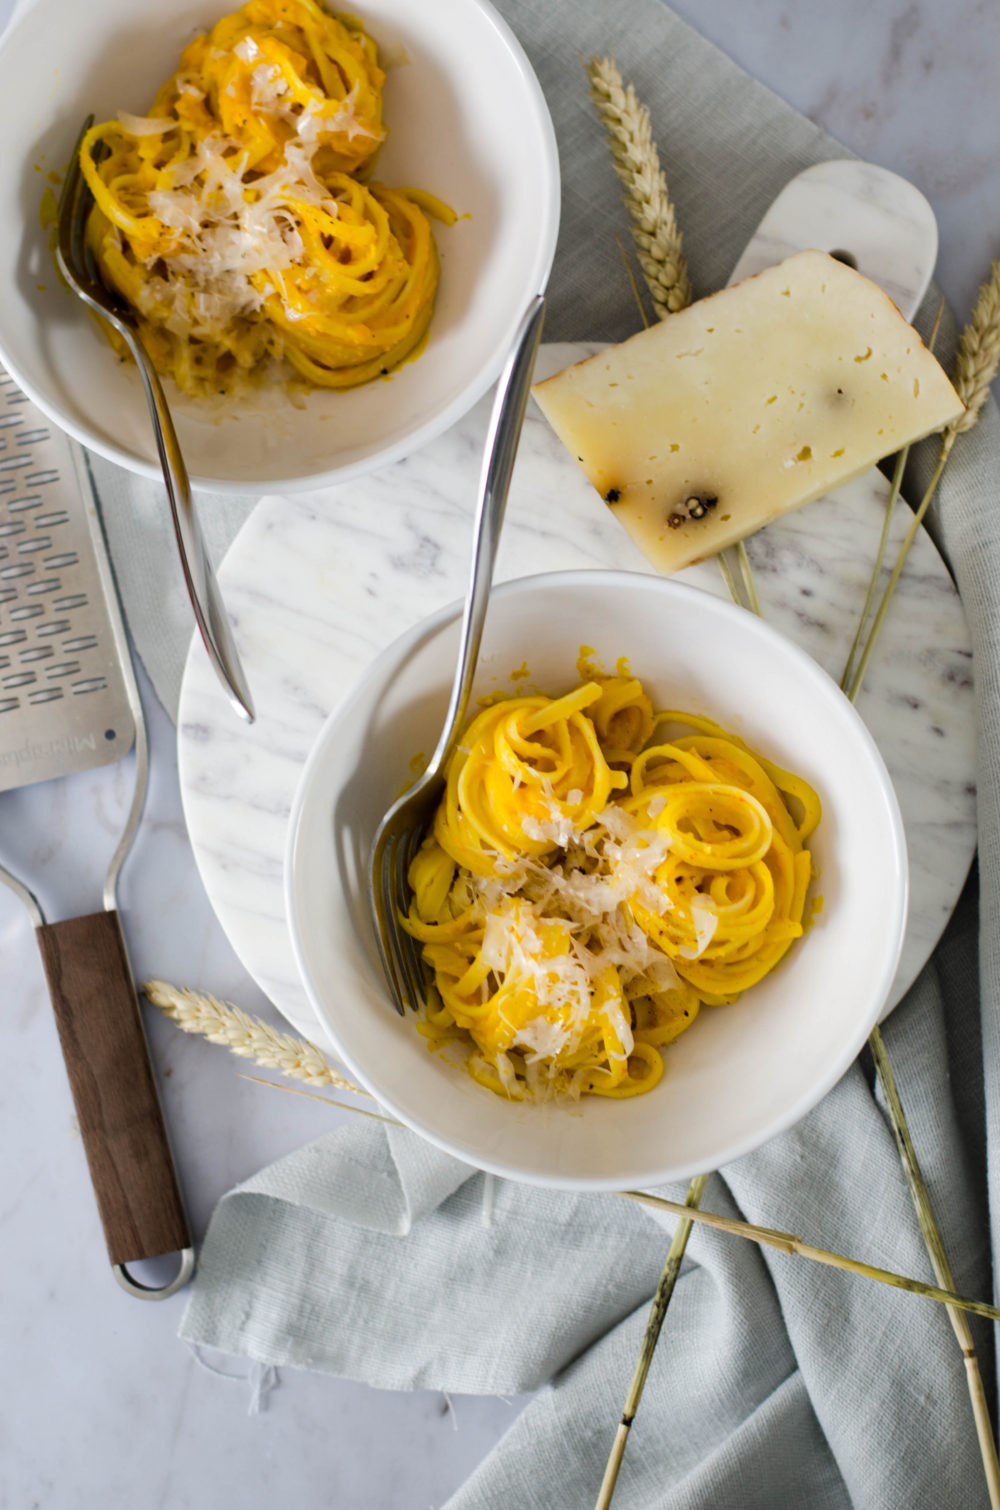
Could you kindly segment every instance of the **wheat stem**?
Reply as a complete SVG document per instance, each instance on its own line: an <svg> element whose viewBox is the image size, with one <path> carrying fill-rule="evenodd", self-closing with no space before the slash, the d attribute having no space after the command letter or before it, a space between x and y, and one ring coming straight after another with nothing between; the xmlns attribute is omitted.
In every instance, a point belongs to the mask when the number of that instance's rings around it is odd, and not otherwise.
<svg viewBox="0 0 1000 1510"><path fill-rule="evenodd" d="M884 511L879 541L864 603L858 621L857 627L840 682L841 689L846 691L850 683L854 670L855 661L861 646L862 639L875 598L889 536L893 513L900 494L902 479L909 453L909 445L898 452Z"/></svg>
<svg viewBox="0 0 1000 1510"><path fill-rule="evenodd" d="M851 700L856 702L896 586L917 533L943 473L957 435L974 426L1000 364L1000 261L993 261L990 278L981 288L970 321L961 337L955 372L955 388L966 407L964 414L945 430L934 472L902 542L856 667L855 660L872 604L886 544L891 510L896 502L909 447L897 459L878 552L862 614L840 684ZM953 1289L954 1281L880 1030L876 1024L868 1040L903 1169L933 1271L943 1288ZM968 1389L991 1506L1000 1510L1000 1468L991 1420L972 1336L964 1314L951 1305L947 1310L964 1359ZM928 345L933 350L943 307L942 300Z"/></svg>
<svg viewBox="0 0 1000 1510"><path fill-rule="evenodd" d="M1000 367L1000 259L992 261L990 277L980 288L973 311L960 339L953 380L956 391L966 407L962 415L944 430L937 464L921 503L898 551L895 564L867 638L859 667L848 687L848 696L856 698L890 604L895 588L920 524L932 499L957 436L974 427Z"/></svg>
<svg viewBox="0 0 1000 1510"><path fill-rule="evenodd" d="M903 476L910 452L910 446L906 445L897 455L883 517L879 540L869 580L868 588L857 626L840 682L841 689L846 691L850 684L854 671L855 659L859 652L876 593L889 538L893 513L900 494ZM933 353L944 308L943 298L939 302L927 347Z"/></svg>
<svg viewBox="0 0 1000 1510"><path fill-rule="evenodd" d="M913 1143L880 1028L876 1025L868 1041L886 1102L898 1150L928 1254L937 1280L943 1288L954 1291L954 1280ZM991 1505L995 1510L1000 1504L1000 1470L989 1411L971 1331L965 1313L949 1304L948 1315L964 1358L970 1397Z"/></svg>
<svg viewBox="0 0 1000 1510"><path fill-rule="evenodd" d="M742 539L734 546L726 547L716 553L715 559L732 600L738 606L761 617L762 610L746 548Z"/></svg>
<svg viewBox="0 0 1000 1510"><path fill-rule="evenodd" d="M618 246L632 294L637 306L640 318L645 329L649 329L650 323L638 283L626 248L620 237L615 237Z"/></svg>
<svg viewBox="0 0 1000 1510"><path fill-rule="evenodd" d="M869 664L909 552L942 475L953 445L957 432L951 429L944 432L937 462L930 481L919 506L915 512L897 553L897 557L882 595L860 658L846 692L852 702L857 700Z"/></svg>
<svg viewBox="0 0 1000 1510"><path fill-rule="evenodd" d="M611 1503L630 1430L639 1405L652 1359L683 1259L692 1226L690 1218L682 1218L675 1231L652 1304L641 1348L595 1506L595 1510L606 1510ZM708 1177L702 1174L691 1180L684 1205L689 1210L699 1205Z"/></svg>
<svg viewBox="0 0 1000 1510"><path fill-rule="evenodd" d="M339 1102L330 1097L295 1086L287 1085L257 1076L241 1074L239 1078L280 1092L314 1100L328 1106L351 1112L387 1125L401 1127L405 1125L398 1120L372 1111L367 1108L348 1103Z"/></svg>
<svg viewBox="0 0 1000 1510"><path fill-rule="evenodd" d="M723 550L717 554L716 559L722 576L734 605L743 606L736 579L726 554Z"/></svg>
<svg viewBox="0 0 1000 1510"><path fill-rule="evenodd" d="M948 1289L923 1282L805 1242L797 1236L777 1229L768 1229L715 1213L692 1208L668 1199L636 1191L619 1192L623 1198L659 1208L686 1219L775 1249L789 1255L799 1256L846 1272L850 1272L893 1287L1000 1322L1000 1308L986 1302L963 1297Z"/></svg>
<svg viewBox="0 0 1000 1510"><path fill-rule="evenodd" d="M873 599L875 583L881 568L881 552L877 560L855 640L840 683L852 702L856 701L905 562L943 473L956 438L974 425L1000 364L1000 261L993 261L990 280L981 287L974 311L961 339L956 363L955 388L966 407L965 413L944 431L935 470L906 531L855 670L852 666ZM954 1289L952 1274L880 1030L876 1024L868 1040L905 1177L934 1274L943 1288ZM947 1311L964 1359L967 1384L991 1507L1000 1510L1000 1464L974 1342L965 1315L952 1304ZM894 505L909 448L897 459L879 552L884 551L890 508ZM929 344L932 350L944 303L939 307Z"/></svg>
<svg viewBox="0 0 1000 1510"><path fill-rule="evenodd" d="M736 545L736 553L749 610L758 616L762 616L761 606L745 542L742 538Z"/></svg>
<svg viewBox="0 0 1000 1510"><path fill-rule="evenodd" d="M626 86L613 58L592 58L585 66L590 84L590 96L606 131L615 170L624 191L624 199L641 267L659 319L686 306L691 301L691 287L682 248L682 241L655 143L652 139L649 112L639 101L632 85Z"/></svg>
<svg viewBox="0 0 1000 1510"><path fill-rule="evenodd" d="M882 531L882 542L858 630L841 682L852 702L856 701L903 567L946 465L956 437L974 424L1000 360L1000 262L994 262L992 283L984 285L970 324L963 335L956 373L956 389L968 407L963 417L945 431L934 472L904 537L857 666L852 673L852 664L871 605L887 534L890 511L895 502L909 448L898 457ZM880 1029L876 1024L868 1040L905 1177L934 1274L943 1288L954 1290L954 1281ZM952 1304L947 1311L963 1356L968 1389L991 1507L1000 1510L1000 1470L991 1419L973 1339L965 1315ZM929 345L933 347L943 305L939 308ZM982 317L986 308L992 309L993 329ZM984 365L983 353L996 352Z"/></svg>

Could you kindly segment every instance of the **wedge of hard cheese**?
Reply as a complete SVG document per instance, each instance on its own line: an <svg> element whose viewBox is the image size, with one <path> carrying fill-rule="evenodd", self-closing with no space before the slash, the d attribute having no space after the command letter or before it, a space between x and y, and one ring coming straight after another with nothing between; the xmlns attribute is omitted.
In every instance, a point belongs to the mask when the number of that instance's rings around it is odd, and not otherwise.
<svg viewBox="0 0 1000 1510"><path fill-rule="evenodd" d="M672 315L658 324L534 387L533 394L554 430L653 564L667 574L717 552L776 518L831 491L881 458L959 417L964 407L935 358L878 285L823 252L807 251Z"/></svg>

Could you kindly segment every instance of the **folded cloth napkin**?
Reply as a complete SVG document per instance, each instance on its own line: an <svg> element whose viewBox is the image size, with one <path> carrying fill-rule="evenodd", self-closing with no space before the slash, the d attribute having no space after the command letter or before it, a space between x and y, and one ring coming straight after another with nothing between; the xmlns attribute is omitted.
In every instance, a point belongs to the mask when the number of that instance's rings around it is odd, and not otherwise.
<svg viewBox="0 0 1000 1510"><path fill-rule="evenodd" d="M498 1181L489 1220L484 1220L483 1177L401 1129L364 1126L337 1131L263 1171L220 1202L204 1244L181 1336L266 1363L324 1370L384 1387L508 1394L543 1389L447 1510L578 1510L594 1500L673 1225L613 1195L565 1194ZM615 1501L626 1510L770 1510L784 1499L812 1510L938 1510L987 1504L958 1349L943 1310L929 1302L696 1226L625 1458ZM926 1274L926 1260L889 1129L857 1066L800 1126L712 1178L703 1204L714 1210L789 1229L902 1272ZM987 1294L989 1265L981 1218L981 1172L969 1164L965 1145L983 1134L954 1105L948 1083L979 1085L974 906L960 908L932 965L885 1029L962 1291Z"/></svg>
<svg viewBox="0 0 1000 1510"><path fill-rule="evenodd" d="M673 1225L610 1195L573 1196L500 1183L490 1224L483 1223L482 1178L401 1130L366 1126L336 1133L270 1168L224 1199L212 1220L182 1334L263 1362L327 1370L382 1386L488 1392L542 1391L452 1504L451 1510L514 1505L558 1510L592 1503ZM959 1351L940 1306L699 1228L695 1229L615 1498L621 1509L796 1505L890 1510L986 1504ZM580 58L612 52L650 109L699 295L722 285L765 209L794 172L844 150L739 70L656 0L622 0L614 7L498 0L534 63L555 119L564 177L562 232L550 289L548 339L623 338L636 322L616 243L626 224L601 133L587 101ZM960 1291L984 1297L991 1289L986 1153L1000 1146L1000 938L986 932L977 973L977 885L973 879L930 966L888 1023L885 1034ZM903 1272L931 1278L889 1130L862 1061L800 1126L712 1179L704 1203ZM980 865L985 919L997 917L1000 616L999 422L993 408L956 450L931 523L954 569L974 634L980 721ZM174 714L190 622L157 489L94 462L131 630L161 699ZM253 503L202 499L202 513L217 554ZM992 1388L992 1336L976 1330L988 1388ZM937 349L948 360L955 330L948 325Z"/></svg>

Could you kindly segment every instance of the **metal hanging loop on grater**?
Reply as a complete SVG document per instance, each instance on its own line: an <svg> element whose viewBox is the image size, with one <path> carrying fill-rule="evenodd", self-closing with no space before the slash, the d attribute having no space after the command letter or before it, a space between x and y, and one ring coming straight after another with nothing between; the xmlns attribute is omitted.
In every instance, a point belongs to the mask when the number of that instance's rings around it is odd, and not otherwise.
<svg viewBox="0 0 1000 1510"><path fill-rule="evenodd" d="M165 1128L116 904L117 878L137 830L145 799L148 759L145 723L104 538L83 451L46 421L0 367L0 792L114 763L136 748L135 789L126 825L107 872L101 911L51 924L28 886L0 866L0 877L26 905L35 925L82 1137L115 1277L128 1292L141 1298L162 1299L185 1285L194 1270L194 1253ZM130 1263L171 1253L180 1254L178 1271L166 1285L149 1287L128 1271Z"/></svg>

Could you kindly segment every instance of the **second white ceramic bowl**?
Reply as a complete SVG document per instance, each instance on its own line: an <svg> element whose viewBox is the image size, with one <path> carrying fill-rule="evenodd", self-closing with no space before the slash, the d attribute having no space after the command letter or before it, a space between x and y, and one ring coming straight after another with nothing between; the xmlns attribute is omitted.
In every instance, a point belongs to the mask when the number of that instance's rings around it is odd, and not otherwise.
<svg viewBox="0 0 1000 1510"><path fill-rule="evenodd" d="M408 453L442 432L473 404L497 377L523 312L547 279L559 227L559 170L552 123L537 80L518 41L487 0L365 0L358 12L388 64L384 116L390 134L377 159L376 176L393 186L418 185L443 199L463 217L451 228L434 225L442 262L441 284L426 350L387 378L343 393L316 390L294 404L282 393L206 408L169 391L185 458L195 487L233 493L290 491L348 480ZM237 0L71 0L31 0L0 45L0 94L4 107L4 144L0 167L0 355L22 389L62 428L101 454L143 475L159 477L159 466L137 372L131 364L120 364L87 310L59 284L41 214L44 195L52 196L87 113L106 120L122 108L143 115L195 31L237 8Z"/></svg>
<svg viewBox="0 0 1000 1510"><path fill-rule="evenodd" d="M475 1166L523 1181L562 1187L618 1189L677 1180L727 1164L790 1126L816 1104L852 1063L884 1004L898 961L906 918L907 868L902 823L888 774L864 723L834 683L810 658L759 619L708 595L661 578L611 571L544 575L500 585L493 593L474 695L515 688L514 674L527 665L531 684L553 695L574 686L581 646L589 646L609 671L625 655L657 706L706 714L817 788L824 816L812 842L822 906L814 924L774 972L730 1007L703 1009L693 1026L666 1051L666 1073L652 1093L623 1101L584 1097L578 1106L509 1104L427 1049L411 1018L400 1018L392 1007L377 962L366 897L366 858L380 816L411 775L414 757L432 751L443 720L457 649L459 607L450 608L418 625L384 652L326 723L305 768L293 808L286 864L286 901L295 953L310 1000L350 1071L394 1115L440 1147Z"/></svg>

